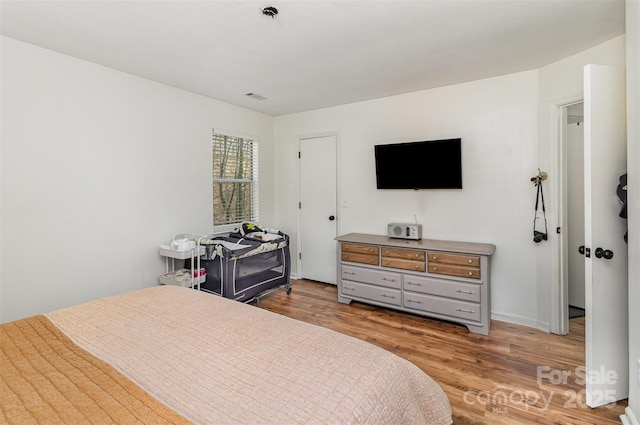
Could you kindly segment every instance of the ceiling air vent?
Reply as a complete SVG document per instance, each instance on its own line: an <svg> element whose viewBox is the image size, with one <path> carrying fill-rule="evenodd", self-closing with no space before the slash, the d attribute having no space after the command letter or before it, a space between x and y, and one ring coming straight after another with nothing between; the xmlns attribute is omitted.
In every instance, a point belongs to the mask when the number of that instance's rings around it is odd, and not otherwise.
<svg viewBox="0 0 640 425"><path fill-rule="evenodd" d="M259 94L251 92L247 93L245 95L252 98L256 100L260 100L261 101L267 99L267 98Z"/></svg>

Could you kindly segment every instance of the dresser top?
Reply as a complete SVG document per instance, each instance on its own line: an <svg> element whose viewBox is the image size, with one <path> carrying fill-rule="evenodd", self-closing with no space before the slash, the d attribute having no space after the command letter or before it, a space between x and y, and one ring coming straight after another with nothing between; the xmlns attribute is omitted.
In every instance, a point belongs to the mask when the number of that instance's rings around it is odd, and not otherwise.
<svg viewBox="0 0 640 425"><path fill-rule="evenodd" d="M369 244L382 245L388 246L442 251L483 255L492 255L495 251L496 247L492 244L468 242L435 240L429 239L411 240L392 238L387 236L356 233L341 235L335 239L340 242L345 242Z"/></svg>

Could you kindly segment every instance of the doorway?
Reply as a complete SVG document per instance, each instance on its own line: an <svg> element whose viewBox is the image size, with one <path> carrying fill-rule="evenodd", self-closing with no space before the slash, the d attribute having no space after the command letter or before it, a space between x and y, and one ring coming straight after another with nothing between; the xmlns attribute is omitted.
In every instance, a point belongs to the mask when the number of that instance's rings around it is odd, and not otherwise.
<svg viewBox="0 0 640 425"><path fill-rule="evenodd" d="M575 247L584 246L584 107L584 103L581 101L562 107L566 110L562 112L563 138L562 142L565 146L566 158L566 171L563 175L566 180L567 224L565 229L567 241L567 274L566 279L568 290L568 309L569 319L585 316L585 257Z"/></svg>

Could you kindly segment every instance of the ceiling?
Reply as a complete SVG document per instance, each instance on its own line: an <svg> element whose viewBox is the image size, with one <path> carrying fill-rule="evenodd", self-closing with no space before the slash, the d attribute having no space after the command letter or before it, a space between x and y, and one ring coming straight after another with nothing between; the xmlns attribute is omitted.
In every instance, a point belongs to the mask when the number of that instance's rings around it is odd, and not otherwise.
<svg viewBox="0 0 640 425"><path fill-rule="evenodd" d="M159 82L274 116L378 98L538 68L591 47L624 33L624 0L426 0L314 1L310 0L156 1L15 1L1 0L1 33L6 36ZM274 18L261 14L265 6L275 6L279 12ZM255 93L267 98L263 101L249 97L246 93Z"/></svg>

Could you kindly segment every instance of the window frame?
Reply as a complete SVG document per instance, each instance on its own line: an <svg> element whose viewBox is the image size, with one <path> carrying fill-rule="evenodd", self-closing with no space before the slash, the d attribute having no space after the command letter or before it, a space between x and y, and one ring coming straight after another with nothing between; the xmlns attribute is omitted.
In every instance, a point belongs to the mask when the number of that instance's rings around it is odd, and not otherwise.
<svg viewBox="0 0 640 425"><path fill-rule="evenodd" d="M211 191L212 199L212 212L211 216L214 234L218 234L227 233L237 229L242 222L246 221L259 222L259 142L257 137L219 129L213 129L211 143L211 147L212 193ZM251 178L239 179L232 178L230 179L213 177L214 167L214 145L216 142L216 136L223 136L236 138L250 141L252 146L252 169ZM215 200L213 186L216 182L239 183L249 183L251 186L251 218L235 223L221 224L215 225L215 210L214 206Z"/></svg>

